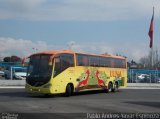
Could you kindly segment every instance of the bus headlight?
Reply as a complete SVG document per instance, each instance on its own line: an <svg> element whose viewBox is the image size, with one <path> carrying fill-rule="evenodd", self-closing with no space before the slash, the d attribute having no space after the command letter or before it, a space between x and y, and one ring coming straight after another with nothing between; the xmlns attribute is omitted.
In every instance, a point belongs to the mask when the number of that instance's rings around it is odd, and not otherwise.
<svg viewBox="0 0 160 119"><path fill-rule="evenodd" d="M44 88L49 88L53 85L51 84L47 84L42 87Z"/></svg>

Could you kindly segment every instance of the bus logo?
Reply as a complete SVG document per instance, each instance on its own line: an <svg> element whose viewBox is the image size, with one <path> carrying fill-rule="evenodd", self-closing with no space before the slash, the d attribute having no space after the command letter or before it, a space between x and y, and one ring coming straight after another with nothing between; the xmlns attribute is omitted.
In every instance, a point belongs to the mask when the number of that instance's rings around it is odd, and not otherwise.
<svg viewBox="0 0 160 119"><path fill-rule="evenodd" d="M110 77L121 77L122 76L122 72L120 71L110 71Z"/></svg>

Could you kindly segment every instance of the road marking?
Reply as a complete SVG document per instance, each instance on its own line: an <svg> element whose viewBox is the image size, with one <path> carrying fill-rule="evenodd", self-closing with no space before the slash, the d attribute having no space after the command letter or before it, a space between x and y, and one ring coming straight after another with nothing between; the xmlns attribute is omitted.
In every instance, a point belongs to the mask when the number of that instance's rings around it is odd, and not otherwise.
<svg viewBox="0 0 160 119"><path fill-rule="evenodd" d="M125 89L160 89L160 87L125 87L127 88L122 88Z"/></svg>

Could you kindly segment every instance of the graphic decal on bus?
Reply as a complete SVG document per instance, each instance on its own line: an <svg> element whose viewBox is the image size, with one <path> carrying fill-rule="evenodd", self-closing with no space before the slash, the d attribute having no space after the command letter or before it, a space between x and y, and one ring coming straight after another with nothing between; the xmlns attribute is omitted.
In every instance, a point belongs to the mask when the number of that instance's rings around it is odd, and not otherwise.
<svg viewBox="0 0 160 119"><path fill-rule="evenodd" d="M101 88L105 89L108 87L105 85L107 80L107 76L105 72L100 71L96 69L90 69L89 71L89 69L84 73L82 73L80 77L79 76L80 81L77 86L76 89L77 92L81 90L95 88Z"/></svg>
<svg viewBox="0 0 160 119"><path fill-rule="evenodd" d="M78 92L78 88L81 86L82 88L82 86L86 86L88 83L90 73L88 69L85 74L88 76L84 77L86 76L82 77L86 79L83 80L82 78L82 81L80 81L76 89L77 89ZM83 73L82 76L84 75Z"/></svg>
<svg viewBox="0 0 160 119"><path fill-rule="evenodd" d="M122 72L120 71L116 71L112 70L114 71L110 71L110 77L122 77Z"/></svg>
<svg viewBox="0 0 160 119"><path fill-rule="evenodd" d="M102 86L100 85L105 86L104 80L102 78L101 80L99 76L100 74L100 73L97 69L96 73L96 77L98 81L98 83L100 86Z"/></svg>

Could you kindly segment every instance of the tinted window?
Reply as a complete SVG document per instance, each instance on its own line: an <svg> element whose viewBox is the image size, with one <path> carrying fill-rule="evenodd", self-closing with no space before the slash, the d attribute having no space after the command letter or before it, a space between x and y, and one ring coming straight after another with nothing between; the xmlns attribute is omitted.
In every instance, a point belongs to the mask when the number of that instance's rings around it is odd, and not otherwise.
<svg viewBox="0 0 160 119"><path fill-rule="evenodd" d="M93 56L89 56L89 66L93 66L98 67L99 65L99 57Z"/></svg>
<svg viewBox="0 0 160 119"><path fill-rule="evenodd" d="M51 71L51 66L49 64L49 59L51 58L45 55L42 55L41 57L41 61L39 63L40 66L38 67L40 67L39 70L42 74L44 71L48 71L48 69L50 73Z"/></svg>
<svg viewBox="0 0 160 119"><path fill-rule="evenodd" d="M89 66L89 62L88 57L89 56L85 55L78 54L76 55L77 59L77 65L80 66Z"/></svg>
<svg viewBox="0 0 160 119"><path fill-rule="evenodd" d="M120 68L126 68L126 64L125 59L119 59L119 63L121 64Z"/></svg>
<svg viewBox="0 0 160 119"><path fill-rule="evenodd" d="M58 75L60 73L66 69L70 67L73 67L74 65L74 55L70 54L62 54L56 57L58 58L55 58L55 63L54 76Z"/></svg>
<svg viewBox="0 0 160 119"><path fill-rule="evenodd" d="M115 67L118 68L122 68L122 64L121 59L115 59Z"/></svg>
<svg viewBox="0 0 160 119"><path fill-rule="evenodd" d="M88 66L101 67L105 67L120 68L126 68L125 59L121 59L108 57L94 56L90 55L76 54L77 62L77 66Z"/></svg>
<svg viewBox="0 0 160 119"><path fill-rule="evenodd" d="M50 55L33 55L32 57L31 55L29 67L27 68L29 68L28 71L29 71L28 74L31 75L51 75L52 68L53 67L49 65L49 61Z"/></svg>
<svg viewBox="0 0 160 119"><path fill-rule="evenodd" d="M112 68L116 68L115 65L115 59L111 58L111 66Z"/></svg>
<svg viewBox="0 0 160 119"><path fill-rule="evenodd" d="M35 55L32 55L30 58L30 60L27 72L27 80L26 78L27 83L33 86L40 86L48 82L49 81L52 74L52 65L49 64L49 62L51 55L43 54L39 54Z"/></svg>
<svg viewBox="0 0 160 119"><path fill-rule="evenodd" d="M111 67L114 68L125 68L126 67L125 60L123 59L113 59L112 57L111 63Z"/></svg>
<svg viewBox="0 0 160 119"><path fill-rule="evenodd" d="M110 67L111 66L111 62L110 58L104 57L100 57L100 67Z"/></svg>
<svg viewBox="0 0 160 119"><path fill-rule="evenodd" d="M64 54L60 56L61 64L62 71L68 68L69 67L73 67L74 65L74 55L70 54Z"/></svg>
<svg viewBox="0 0 160 119"><path fill-rule="evenodd" d="M122 60L122 68L126 68L126 61L124 60Z"/></svg>

